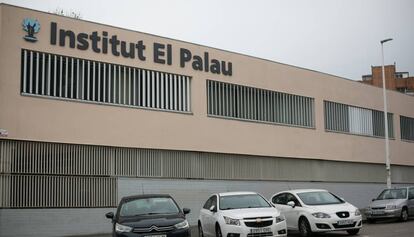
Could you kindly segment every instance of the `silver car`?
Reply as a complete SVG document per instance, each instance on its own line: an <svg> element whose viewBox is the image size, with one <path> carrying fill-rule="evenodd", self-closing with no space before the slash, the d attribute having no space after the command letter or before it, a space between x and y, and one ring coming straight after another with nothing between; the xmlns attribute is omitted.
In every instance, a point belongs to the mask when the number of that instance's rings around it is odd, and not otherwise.
<svg viewBox="0 0 414 237"><path fill-rule="evenodd" d="M409 216L414 216L414 187L399 187L397 188L387 189L383 190L377 198L373 199L366 211L366 215L367 221L373 223L376 219L394 218L398 218L402 221L407 221Z"/></svg>

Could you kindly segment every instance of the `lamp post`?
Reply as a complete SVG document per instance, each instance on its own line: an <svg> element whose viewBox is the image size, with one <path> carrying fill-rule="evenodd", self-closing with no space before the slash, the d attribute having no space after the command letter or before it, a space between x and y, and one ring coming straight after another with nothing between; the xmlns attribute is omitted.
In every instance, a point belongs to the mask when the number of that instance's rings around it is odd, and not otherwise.
<svg viewBox="0 0 414 237"><path fill-rule="evenodd" d="M384 59L384 55L383 44L387 42L392 40L392 38L388 38L380 41L381 43L382 63L382 78L383 94L384 112L385 142L385 160L386 164L387 180L387 188L391 188L391 174L390 163L389 146L388 125L387 107L386 88L385 80Z"/></svg>

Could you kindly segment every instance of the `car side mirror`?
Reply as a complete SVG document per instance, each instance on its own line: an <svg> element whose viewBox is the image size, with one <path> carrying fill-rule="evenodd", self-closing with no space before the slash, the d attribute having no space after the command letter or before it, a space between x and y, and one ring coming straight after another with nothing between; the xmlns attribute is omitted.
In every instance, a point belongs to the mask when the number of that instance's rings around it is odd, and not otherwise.
<svg viewBox="0 0 414 237"><path fill-rule="evenodd" d="M107 213L105 214L106 218L113 220L114 216L114 213L112 212Z"/></svg>
<svg viewBox="0 0 414 237"><path fill-rule="evenodd" d="M188 208L183 208L183 212L185 215L190 213L191 210Z"/></svg>
<svg viewBox="0 0 414 237"><path fill-rule="evenodd" d="M291 208L295 208L295 202L294 201L291 201L287 202L287 205L293 207Z"/></svg>
<svg viewBox="0 0 414 237"><path fill-rule="evenodd" d="M209 210L212 212L217 212L216 206L214 205L212 206L211 206Z"/></svg>

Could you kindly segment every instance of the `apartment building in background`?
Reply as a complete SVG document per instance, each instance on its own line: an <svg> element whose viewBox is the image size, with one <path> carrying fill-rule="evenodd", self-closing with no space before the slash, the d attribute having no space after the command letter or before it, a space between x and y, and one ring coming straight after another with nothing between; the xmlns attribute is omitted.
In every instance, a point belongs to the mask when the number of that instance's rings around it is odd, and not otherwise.
<svg viewBox="0 0 414 237"><path fill-rule="evenodd" d="M414 77L410 77L408 72L400 72L396 71L396 64L392 65L388 65L384 66L386 84L386 88L392 90L396 90L403 93L410 95L414 95ZM382 87L382 66L371 66L371 74L362 76L362 83L372 85L379 87Z"/></svg>

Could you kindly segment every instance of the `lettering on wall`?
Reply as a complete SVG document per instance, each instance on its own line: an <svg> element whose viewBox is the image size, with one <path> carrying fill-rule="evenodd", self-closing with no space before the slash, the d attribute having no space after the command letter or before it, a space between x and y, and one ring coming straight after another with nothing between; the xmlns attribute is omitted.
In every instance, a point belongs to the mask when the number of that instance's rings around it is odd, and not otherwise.
<svg viewBox="0 0 414 237"><path fill-rule="evenodd" d="M152 56L153 62L159 64L173 65L173 46L170 44L166 44L154 42L152 55L146 52L147 48L143 40L138 40L134 42L129 42L119 39L117 35L110 35L105 31L100 32L96 31L89 33L76 33L70 30L59 28L57 22L51 22L50 44L65 47L75 48L79 50L91 50L96 53L109 54L116 56L121 56L125 58L136 59L142 61L146 61L148 56ZM232 76L232 63L226 61L213 58L208 52L205 52L201 55L193 54L189 49L183 48L179 48L179 60L178 64L183 68L190 67L194 70L208 72L215 74L220 74L226 76Z"/></svg>

